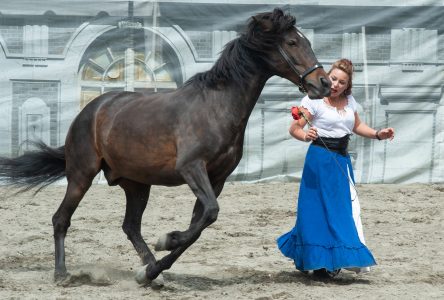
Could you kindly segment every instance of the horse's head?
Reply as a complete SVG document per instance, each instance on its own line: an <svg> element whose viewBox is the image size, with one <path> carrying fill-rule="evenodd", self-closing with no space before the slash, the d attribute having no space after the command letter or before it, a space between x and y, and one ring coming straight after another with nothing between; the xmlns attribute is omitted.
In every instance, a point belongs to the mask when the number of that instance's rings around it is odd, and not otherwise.
<svg viewBox="0 0 444 300"><path fill-rule="evenodd" d="M284 14L281 9L276 9L272 12L259 14L253 17L249 24L247 34L247 38L250 44L250 48L256 48L265 64L273 75L277 75L287 79L298 85L302 92L307 92L308 96L313 99L322 98L329 95L331 83L328 76L314 54L309 41L295 26L296 21L294 17Z"/></svg>

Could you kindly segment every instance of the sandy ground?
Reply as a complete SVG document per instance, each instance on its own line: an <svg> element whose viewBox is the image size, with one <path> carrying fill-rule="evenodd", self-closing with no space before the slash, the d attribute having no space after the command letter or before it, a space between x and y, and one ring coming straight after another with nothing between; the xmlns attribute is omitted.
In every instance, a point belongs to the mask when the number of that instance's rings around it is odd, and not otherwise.
<svg viewBox="0 0 444 300"><path fill-rule="evenodd" d="M444 217L444 185L358 185L367 244L379 263L370 274L360 275L344 271L334 280L327 281L315 280L296 271L291 262L281 255L274 241L281 234L291 229L295 220L295 209L298 185L294 183L278 183L256 184L227 183L219 201L221 209L217 222L204 231L200 239L168 270L164 272L165 286L158 290L139 286L134 280L134 273L140 264L137 254L121 229L125 208L124 194L119 187L94 185L83 200L73 217L66 242L67 266L73 277L58 286L53 281L53 244L51 218L64 194L64 186L52 186L34 196L31 192L11 197L5 188L0 189L0 299L239 299L376 299L444 299ZM190 218L194 199L188 187L175 188L153 187L149 204L144 216L142 231L148 243L153 246L161 234L174 230L185 230ZM156 257L166 254L161 252Z"/></svg>

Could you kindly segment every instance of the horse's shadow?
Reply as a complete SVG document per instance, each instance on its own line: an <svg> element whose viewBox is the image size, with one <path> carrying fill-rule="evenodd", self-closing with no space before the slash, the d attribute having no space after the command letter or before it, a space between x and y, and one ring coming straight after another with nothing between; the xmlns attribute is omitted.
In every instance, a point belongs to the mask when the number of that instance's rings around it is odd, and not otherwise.
<svg viewBox="0 0 444 300"><path fill-rule="evenodd" d="M309 286L321 284L336 285L367 284L371 283L369 279L360 278L348 273L341 273L338 277L331 279L318 278L311 275L307 275L297 271L292 272L282 271L272 273L263 271L249 269L244 271L240 270L237 271L238 274L228 273L224 276L218 278L214 278L197 275L176 273L165 272L164 276L166 283L164 288L174 290L179 286L184 287L188 289L206 291L214 289L216 287L225 287L240 284L271 284L300 283ZM168 283L174 283L171 285Z"/></svg>

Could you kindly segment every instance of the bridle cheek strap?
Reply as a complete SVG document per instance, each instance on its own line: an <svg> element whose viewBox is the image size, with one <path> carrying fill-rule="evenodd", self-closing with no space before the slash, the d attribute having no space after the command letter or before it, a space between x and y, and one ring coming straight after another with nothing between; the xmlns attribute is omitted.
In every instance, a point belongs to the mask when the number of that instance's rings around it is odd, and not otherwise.
<svg viewBox="0 0 444 300"><path fill-rule="evenodd" d="M309 68L301 74L300 73L296 68L295 66L288 55L283 48L279 45L278 44L278 49L281 55L290 67L299 77L299 82L297 85L302 93L306 93L307 91L303 85L303 81L304 81L306 76L307 76L314 71L319 68L323 68L323 67L319 62L317 63L313 66Z"/></svg>

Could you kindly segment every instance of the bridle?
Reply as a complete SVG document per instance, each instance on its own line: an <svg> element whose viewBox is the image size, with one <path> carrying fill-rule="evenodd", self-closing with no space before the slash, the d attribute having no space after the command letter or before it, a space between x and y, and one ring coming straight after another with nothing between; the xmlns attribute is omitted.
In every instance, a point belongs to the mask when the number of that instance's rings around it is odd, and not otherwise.
<svg viewBox="0 0 444 300"><path fill-rule="evenodd" d="M306 70L301 74L300 73L296 68L291 59L284 49L279 45L278 44L278 49L280 53L284 59L290 67L299 77L299 82L297 85L302 93L307 93L306 89L303 85L303 81L304 81L306 76L307 76L315 70L319 68L323 68L323 66L318 62L314 65Z"/></svg>

